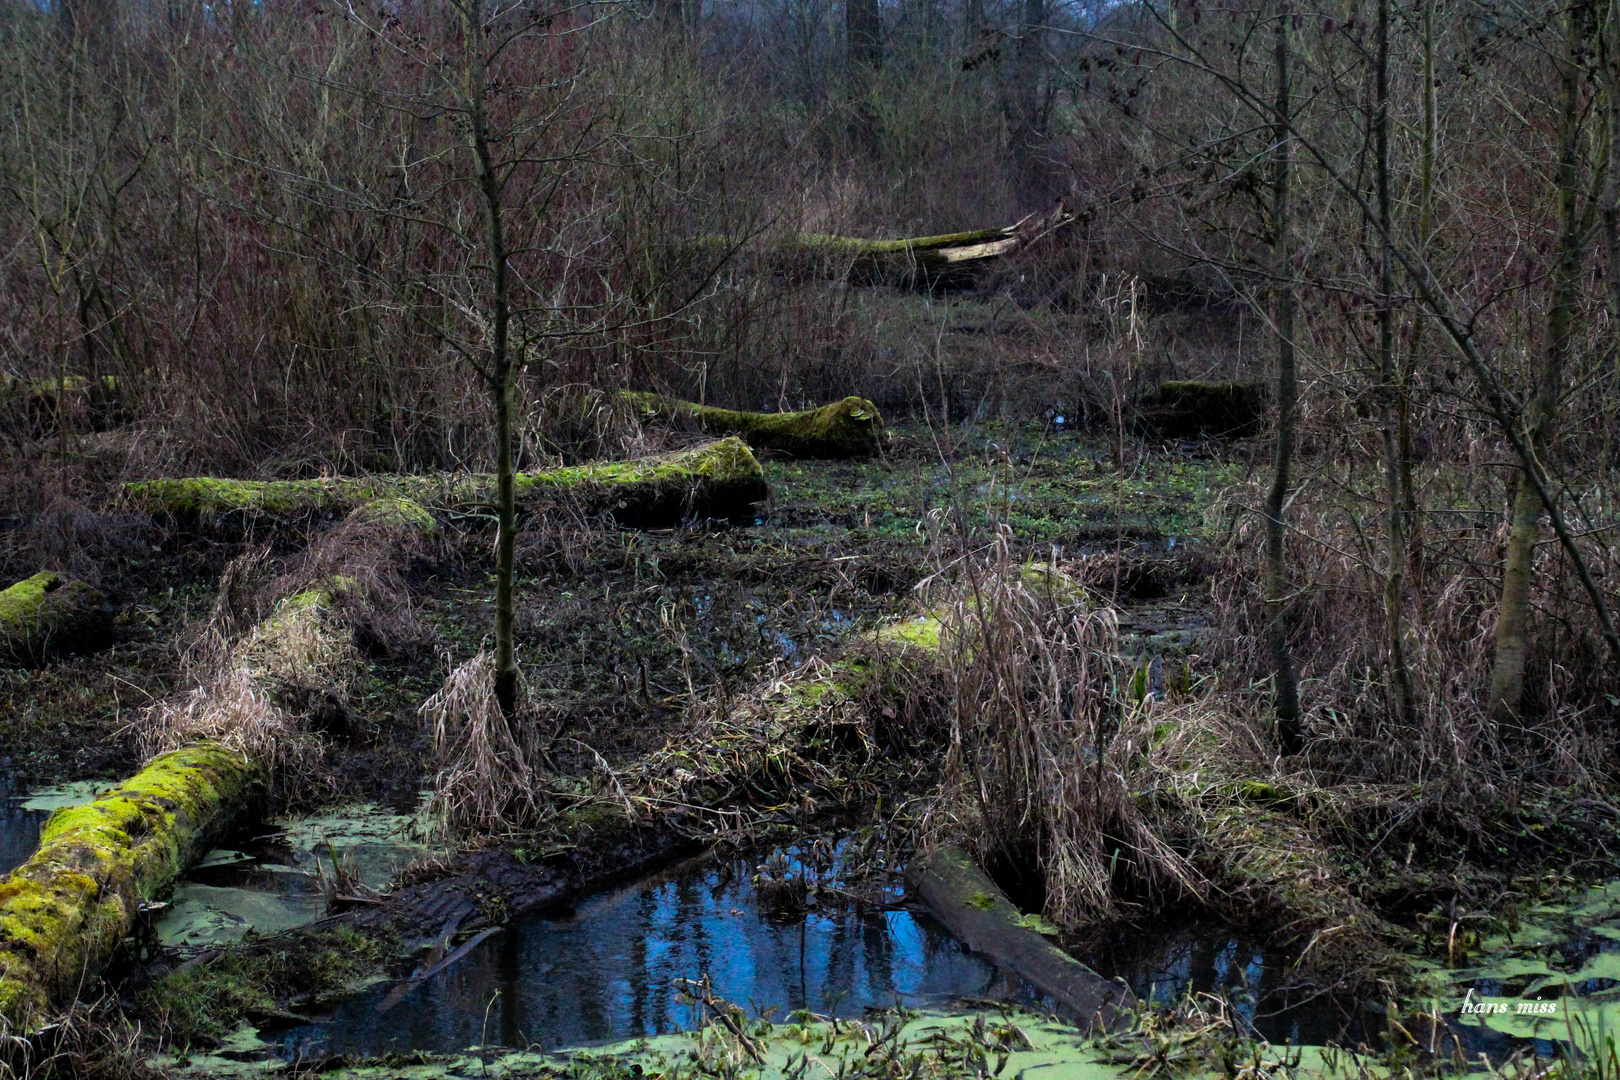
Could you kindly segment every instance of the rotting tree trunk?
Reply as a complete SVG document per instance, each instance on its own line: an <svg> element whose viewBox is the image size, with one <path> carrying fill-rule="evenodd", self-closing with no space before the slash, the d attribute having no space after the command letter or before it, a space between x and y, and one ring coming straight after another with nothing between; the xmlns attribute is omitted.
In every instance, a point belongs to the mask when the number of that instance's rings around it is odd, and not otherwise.
<svg viewBox="0 0 1620 1080"><path fill-rule="evenodd" d="M1275 96L1273 201L1273 289L1275 332L1277 347L1277 418L1272 482L1266 502L1263 587L1268 618L1267 635L1273 674L1274 710L1278 740L1285 753L1297 753L1304 743L1297 677L1289 646L1289 588L1285 562L1285 517L1294 445L1297 396L1294 332L1295 300L1291 206L1291 10L1286 2L1278 4L1275 51Z"/></svg>
<svg viewBox="0 0 1620 1080"><path fill-rule="evenodd" d="M973 284L979 272L997 260L1014 254L1076 220L1060 201L1052 213L1044 216L1033 214L1007 227L895 240L875 240L828 234L806 234L796 238L789 269L829 278L845 278L857 285L892 284L914 288L959 288Z"/></svg>
<svg viewBox="0 0 1620 1080"><path fill-rule="evenodd" d="M751 520L754 506L770 494L759 464L742 440L727 438L694 449L622 462L602 462L513 476L514 506L572 499L588 514L608 514L625 526L653 527L673 525L688 519L709 517ZM148 480L123 485L120 498L128 506L193 526L240 531L262 521L270 523L332 516L376 499L394 497L407 498L430 509L453 513L493 510L499 499L497 480L492 475L446 474L416 476L387 474L361 479L334 478L286 481L231 480L204 477Z"/></svg>
<svg viewBox="0 0 1620 1080"><path fill-rule="evenodd" d="M156 757L132 778L86 806L59 811L43 826L39 851L0 883L0 1015L9 1034L22 1034L36 1029L54 1006L67 1003L100 972L129 931L142 905L165 895L179 875L219 840L251 807L263 788L263 770L238 751L205 743Z"/></svg>
<svg viewBox="0 0 1620 1080"><path fill-rule="evenodd" d="M1029 925L1018 910L963 850L946 845L914 863L905 873L908 886L959 941L1004 969L1010 970L1053 1000L1084 1029L1092 1033L1111 1028L1130 1013L1133 997L1126 987L1107 980L1054 945Z"/></svg>
<svg viewBox="0 0 1620 1080"><path fill-rule="evenodd" d="M100 607L104 598L91 586L53 571L42 571L0 591L0 652L15 660L38 660L51 653L81 648L95 643L103 630Z"/></svg>
<svg viewBox="0 0 1620 1080"><path fill-rule="evenodd" d="M884 426L882 416L876 406L864 398L852 396L817 409L782 413L761 413L718 408L647 393L624 391L621 396L635 408L643 420L660 419L689 424L713 435L730 434L743 438L752 447L779 451L800 458L838 459L872 456L881 449Z"/></svg>
<svg viewBox="0 0 1620 1080"><path fill-rule="evenodd" d="M1573 315L1585 261L1584 228L1579 211L1581 116L1580 100L1582 32L1588 6L1579 3L1567 12L1566 51L1563 63L1559 129L1559 158L1554 176L1559 230L1547 319L1545 362L1539 376L1528 419L1527 445L1534 458L1544 465L1552 441L1563 390L1564 370L1570 352ZM1530 596L1533 580L1537 527L1543 508L1542 494L1529 468L1521 469L1512 509L1495 638L1495 657L1487 695L1487 709L1496 723L1511 721L1520 714L1529 645Z"/></svg>
<svg viewBox="0 0 1620 1080"><path fill-rule="evenodd" d="M265 789L270 770L312 710L326 705L341 688L342 672L353 669L352 631L338 616L341 603L366 601L361 571L373 561L395 558L408 543L431 534L437 524L422 507L400 499L386 499L357 508L316 562L323 576L285 598L235 647L216 676L167 713L168 739L186 744L156 756L132 778L87 806L58 811L43 828L38 852L0 883L0 1021L11 1034L33 1031L55 1007L67 1004L102 970L133 925L141 906L166 895L174 880L248 814Z"/></svg>

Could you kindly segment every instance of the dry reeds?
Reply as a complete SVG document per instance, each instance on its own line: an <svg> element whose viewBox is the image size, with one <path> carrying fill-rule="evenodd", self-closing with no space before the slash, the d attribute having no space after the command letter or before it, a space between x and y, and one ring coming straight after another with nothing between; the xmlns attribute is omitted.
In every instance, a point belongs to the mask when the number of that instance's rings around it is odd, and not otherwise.
<svg viewBox="0 0 1620 1080"><path fill-rule="evenodd" d="M495 698L493 657L482 651L472 659L451 669L442 687L421 706L420 714L431 729L440 768L429 812L446 832L501 834L537 824L545 805L540 789L540 774Z"/></svg>

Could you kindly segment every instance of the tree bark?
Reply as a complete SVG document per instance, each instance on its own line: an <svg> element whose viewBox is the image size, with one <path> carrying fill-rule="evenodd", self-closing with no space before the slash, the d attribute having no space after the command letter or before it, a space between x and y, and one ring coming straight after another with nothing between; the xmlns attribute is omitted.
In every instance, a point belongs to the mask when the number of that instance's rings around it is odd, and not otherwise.
<svg viewBox="0 0 1620 1080"><path fill-rule="evenodd" d="M1275 66L1273 212L1273 297L1277 355L1277 420L1272 481L1266 503L1263 586L1268 618L1267 635L1273 673L1274 709L1279 742L1286 753L1298 753L1303 741L1297 677L1288 643L1288 579L1284 562L1285 514L1294 446L1297 396L1294 332L1295 298L1290 197L1292 152L1290 8L1286 0L1278 6L1274 62Z"/></svg>
<svg viewBox="0 0 1620 1080"><path fill-rule="evenodd" d="M1378 250L1379 276L1379 394L1385 474L1387 526L1387 566L1384 585L1385 629L1391 688L1399 716L1409 731L1417 727L1417 711L1414 687L1405 652L1403 617L1406 562L1405 530L1406 502L1404 491L1398 400L1400 391L1394 335L1394 258L1388 238L1392 235L1392 209L1390 183L1389 46L1391 0L1380 0L1378 6L1375 117L1377 203L1381 241Z"/></svg>
<svg viewBox="0 0 1620 1080"><path fill-rule="evenodd" d="M1555 173L1558 238L1547 324L1545 362L1531 403L1526 443L1533 457L1543 463L1552 443L1570 346L1574 307L1585 261L1582 225L1578 208L1580 120L1580 54L1587 7L1583 3L1568 10L1558 129L1559 157ZM1530 603L1538 522L1543 508L1542 493L1530 468L1521 469L1512 509L1495 640L1495 658L1486 701L1492 718L1501 723L1515 718L1521 712L1524 676L1529 650Z"/></svg>

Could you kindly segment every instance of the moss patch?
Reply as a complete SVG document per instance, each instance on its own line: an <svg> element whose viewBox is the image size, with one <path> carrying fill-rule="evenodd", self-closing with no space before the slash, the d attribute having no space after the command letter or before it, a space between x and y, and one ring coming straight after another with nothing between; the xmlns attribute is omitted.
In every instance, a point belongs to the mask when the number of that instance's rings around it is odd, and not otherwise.
<svg viewBox="0 0 1620 1080"><path fill-rule="evenodd" d="M130 928L141 905L167 892L180 872L210 847L261 789L262 772L237 753L216 745L200 745L160 756L129 780L86 805L58 810L43 826L38 852L0 884L0 1014L16 1029L32 1028L51 1006L70 999L86 978L99 972Z"/></svg>
<svg viewBox="0 0 1620 1080"><path fill-rule="evenodd" d="M646 393L625 392L624 396L646 419L659 418L691 424L708 433L739 435L753 447L773 449L799 458L846 458L867 457L876 454L882 445L884 426L881 414L874 404L863 398L852 396L817 409L782 413L762 413L717 408Z"/></svg>
<svg viewBox="0 0 1620 1080"><path fill-rule="evenodd" d="M104 599L98 591L86 584L52 571L41 571L0 591L0 650L15 659L37 659L49 652L70 650L94 644L104 629L100 608Z"/></svg>
<svg viewBox="0 0 1620 1080"><path fill-rule="evenodd" d="M391 954L393 943L386 938L342 927L314 933L271 947L249 943L228 948L216 959L162 977L136 997L137 1011L175 1046L216 1046L227 1039L245 1019L277 1013L292 1001L319 999L339 994L378 970Z"/></svg>

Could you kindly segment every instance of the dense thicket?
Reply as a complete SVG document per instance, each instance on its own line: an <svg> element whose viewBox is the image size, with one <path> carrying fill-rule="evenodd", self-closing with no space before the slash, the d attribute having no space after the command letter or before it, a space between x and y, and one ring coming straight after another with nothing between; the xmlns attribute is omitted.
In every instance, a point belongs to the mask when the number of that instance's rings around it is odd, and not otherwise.
<svg viewBox="0 0 1620 1080"><path fill-rule="evenodd" d="M1230 685L1295 664L1312 730L1333 734L1335 767L1407 775L1500 759L1504 745L1577 779L1602 758L1620 660L1605 653L1603 622L1620 578L1614 555L1619 257L1620 16L1611 0L1231 0L1146 0L1087 8L1048 0L659 0L658 4L495 5L482 61L490 128L511 152L505 185L520 462L618 451L634 434L596 390L656 388L731 407L796 407L861 393L891 412L1078 417L1110 432L1121 469L1132 456L1134 403L1164 377L1272 375L1282 333L1298 357L1297 462L1273 503L1273 578L1232 578ZM0 268L6 505L20 524L69 519L117 480L178 471L264 476L491 465L489 406L471 374L494 332L484 203L453 69L467 31L456 4L402 2L367 9L315 0L231 4L10 0L0 8ZM1062 199L1079 220L956 298L851 287L795 263L795 238L808 232L895 236L1007 223ZM1229 492L1211 534L1245 551L1234 565L1258 566L1263 485ZM1518 612L1521 701L1503 695L1504 579ZM1267 627L1280 628L1291 656L1258 661ZM1558 728L1519 731L1519 716L1562 714Z"/></svg>

